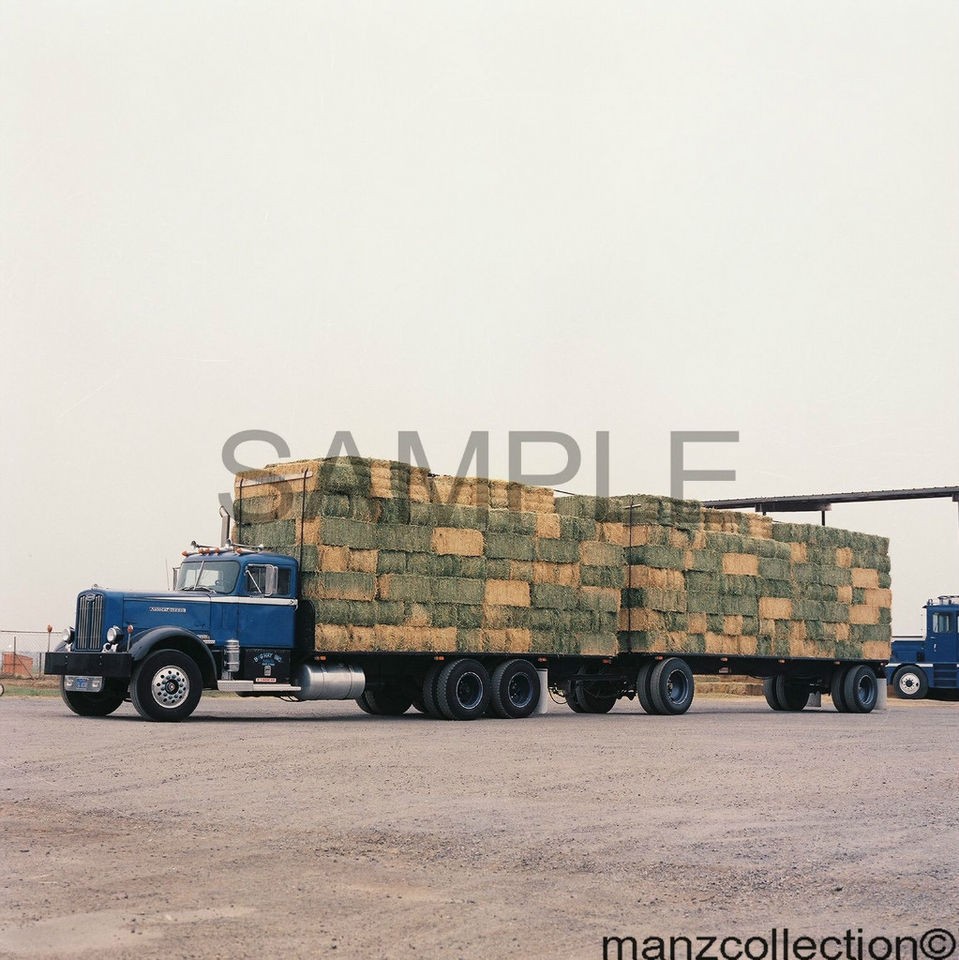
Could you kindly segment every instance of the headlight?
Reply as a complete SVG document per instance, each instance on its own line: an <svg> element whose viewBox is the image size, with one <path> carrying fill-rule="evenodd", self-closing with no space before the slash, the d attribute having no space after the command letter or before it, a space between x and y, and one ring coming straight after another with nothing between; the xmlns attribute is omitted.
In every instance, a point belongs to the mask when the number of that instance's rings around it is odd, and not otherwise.
<svg viewBox="0 0 959 960"><path fill-rule="evenodd" d="M62 639L65 643L69 644L73 642L75 633L73 627L66 627L62 632Z"/></svg>
<svg viewBox="0 0 959 960"><path fill-rule="evenodd" d="M114 625L109 628L106 634L106 639L109 644L116 644L123 635L123 631L121 627Z"/></svg>

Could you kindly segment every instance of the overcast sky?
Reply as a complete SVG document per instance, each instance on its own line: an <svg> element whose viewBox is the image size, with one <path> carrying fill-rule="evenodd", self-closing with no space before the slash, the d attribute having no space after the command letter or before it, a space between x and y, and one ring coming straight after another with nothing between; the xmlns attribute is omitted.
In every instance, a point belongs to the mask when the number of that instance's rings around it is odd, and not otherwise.
<svg viewBox="0 0 959 960"><path fill-rule="evenodd" d="M470 430L489 430L493 474L506 474L509 430L564 430L584 446L583 471L565 487L593 493L593 434L608 429L613 492L668 492L670 430L739 430L740 443L691 449L690 466L736 469L736 482L688 484L687 494L705 498L959 484L959 7L953 2L468 3L0 2L0 361L2 525L0 628L25 630L70 624L76 592L91 584L150 589L166 585L166 570L189 540L217 538L217 495L231 487L221 448L238 430L265 429L283 436L295 458L326 454L335 430L351 430L364 456L395 457L398 430L419 430L433 470L456 472ZM914 633L925 597L959 590L959 524L954 502L838 508L828 522L892 537L895 631ZM561 466L557 449L528 450L529 471ZM266 444L247 444L237 454L249 466L276 459Z"/></svg>

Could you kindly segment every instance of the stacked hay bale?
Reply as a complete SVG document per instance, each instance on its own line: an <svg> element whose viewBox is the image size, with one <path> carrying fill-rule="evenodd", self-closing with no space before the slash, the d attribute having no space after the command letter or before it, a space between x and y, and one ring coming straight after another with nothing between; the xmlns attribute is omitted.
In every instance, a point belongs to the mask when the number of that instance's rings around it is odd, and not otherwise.
<svg viewBox="0 0 959 960"><path fill-rule="evenodd" d="M623 544L628 571L620 616L620 650L630 651L685 652L793 657L882 658L889 656L891 610L888 541L883 538L820 526L773 522L769 517L707 509L697 502L639 495L613 498L571 497L556 501L559 514L595 518L609 537Z"/></svg>
<svg viewBox="0 0 959 960"><path fill-rule="evenodd" d="M617 651L618 615L625 578L622 546L606 540L594 519L557 514L552 490L487 479L432 476L425 470L390 461L340 458L281 464L237 475L234 540L259 544L302 559L302 595L314 608L316 649L323 651L400 651L612 654Z"/></svg>

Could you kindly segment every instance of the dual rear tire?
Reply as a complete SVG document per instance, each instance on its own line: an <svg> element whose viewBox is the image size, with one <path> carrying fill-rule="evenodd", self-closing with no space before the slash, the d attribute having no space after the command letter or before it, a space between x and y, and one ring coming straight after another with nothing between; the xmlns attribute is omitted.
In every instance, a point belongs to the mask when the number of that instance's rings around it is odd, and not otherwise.
<svg viewBox="0 0 959 960"><path fill-rule="evenodd" d="M636 685L637 696L644 711L652 715L677 715L685 713L691 705L695 690L694 676L688 664L680 658L671 657L658 661L651 661L643 664L638 671Z"/></svg>
<svg viewBox="0 0 959 960"><path fill-rule="evenodd" d="M481 662L471 657L436 662L427 672L423 682L422 703L425 713L437 719L456 720L474 720L486 715L507 719L520 719L530 716L539 704L540 692L539 676L534 666L528 661L520 659L507 660L496 665L491 674Z"/></svg>

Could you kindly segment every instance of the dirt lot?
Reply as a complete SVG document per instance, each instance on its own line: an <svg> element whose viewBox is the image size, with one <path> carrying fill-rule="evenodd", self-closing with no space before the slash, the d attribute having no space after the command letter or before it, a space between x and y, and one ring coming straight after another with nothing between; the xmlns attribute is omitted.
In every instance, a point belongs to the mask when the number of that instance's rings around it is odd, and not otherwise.
<svg viewBox="0 0 959 960"><path fill-rule="evenodd" d="M75 718L57 699L0 698L2 760L0 957L221 958L514 958L586 960L603 957L603 937L737 936L768 935L773 926L822 937L862 928L865 936L918 935L931 926L959 932L959 829L957 825L957 739L959 703L891 703L887 711L863 717L822 711L777 715L755 700L698 700L684 717L648 717L628 703L606 716L576 716L564 708L523 722L441 723L414 715L394 720L366 717L351 703L301 705L225 698L204 700L192 721L179 725L144 724L128 704L108 720Z"/></svg>

